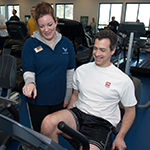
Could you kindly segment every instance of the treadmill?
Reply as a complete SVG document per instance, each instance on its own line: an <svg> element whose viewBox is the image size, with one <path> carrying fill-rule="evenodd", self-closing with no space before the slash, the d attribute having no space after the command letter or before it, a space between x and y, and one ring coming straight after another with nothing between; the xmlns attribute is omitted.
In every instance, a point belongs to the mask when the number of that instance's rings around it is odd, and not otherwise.
<svg viewBox="0 0 150 150"><path fill-rule="evenodd" d="M135 87L135 95L138 101L137 108L148 108L150 105L150 99L146 104L142 105L139 104L141 96L141 81L139 79L132 76L129 74L132 73L133 75L133 65L131 65L132 56L134 48L138 48L145 47L145 46L147 42L146 40L140 38L140 36L142 37L145 32L145 28L143 23L131 22L124 22L120 24L119 28L120 32L124 33L126 35L125 38L126 39L128 39L128 48L127 59L125 67L125 72L128 76L129 75L133 82ZM147 69L148 71L148 68Z"/></svg>
<svg viewBox="0 0 150 150"><path fill-rule="evenodd" d="M134 46L133 44L133 49L136 48L137 50L137 60L132 64L130 68L130 72L134 75L139 75L150 76L150 60L144 60L140 59L140 48L148 48L147 40L145 38L141 38L144 37L146 34L145 27L144 23L140 22L126 22L121 24L124 31L122 32L128 35L126 36L131 36L129 35L132 31L134 34L133 42Z"/></svg>

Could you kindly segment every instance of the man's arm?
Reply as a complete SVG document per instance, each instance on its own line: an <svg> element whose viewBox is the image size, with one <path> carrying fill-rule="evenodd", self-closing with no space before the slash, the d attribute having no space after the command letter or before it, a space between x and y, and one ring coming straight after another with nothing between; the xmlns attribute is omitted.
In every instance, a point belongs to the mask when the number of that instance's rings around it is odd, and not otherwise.
<svg viewBox="0 0 150 150"><path fill-rule="evenodd" d="M73 107L73 103L78 100L78 95L79 91L77 90L73 90L73 93L69 101L69 103L67 108L69 109Z"/></svg>
<svg viewBox="0 0 150 150"><path fill-rule="evenodd" d="M4 26L0 26L0 29L6 29L7 28L6 25L2 25Z"/></svg>
<svg viewBox="0 0 150 150"><path fill-rule="evenodd" d="M113 143L113 145L112 150L116 149L115 148L115 147L119 149L120 150L125 150L126 146L125 141L124 143L124 138L126 134L130 128L133 123L133 122L135 118L135 106L131 107L125 107L125 113L122 120L122 124L120 130L115 139Z"/></svg>

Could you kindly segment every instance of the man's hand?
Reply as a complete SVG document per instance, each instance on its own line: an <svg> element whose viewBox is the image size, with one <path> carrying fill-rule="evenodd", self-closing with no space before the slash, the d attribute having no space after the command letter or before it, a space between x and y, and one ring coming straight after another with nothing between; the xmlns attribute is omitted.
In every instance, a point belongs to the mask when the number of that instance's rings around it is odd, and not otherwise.
<svg viewBox="0 0 150 150"><path fill-rule="evenodd" d="M118 150L125 150L127 146L126 145L123 139L117 138L117 136L112 145L112 150L115 150L116 147Z"/></svg>

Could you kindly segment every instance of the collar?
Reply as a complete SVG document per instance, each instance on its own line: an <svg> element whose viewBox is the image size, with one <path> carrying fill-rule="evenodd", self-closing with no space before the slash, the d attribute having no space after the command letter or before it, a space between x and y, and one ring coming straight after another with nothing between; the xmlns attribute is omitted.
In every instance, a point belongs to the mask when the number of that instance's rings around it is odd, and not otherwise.
<svg viewBox="0 0 150 150"><path fill-rule="evenodd" d="M34 32L33 33L32 37L37 39L50 47L49 45L43 38L40 34L38 30ZM62 36L59 32L56 31L56 35L57 37L55 42L52 48L50 48L54 50L55 47L60 40L61 40Z"/></svg>

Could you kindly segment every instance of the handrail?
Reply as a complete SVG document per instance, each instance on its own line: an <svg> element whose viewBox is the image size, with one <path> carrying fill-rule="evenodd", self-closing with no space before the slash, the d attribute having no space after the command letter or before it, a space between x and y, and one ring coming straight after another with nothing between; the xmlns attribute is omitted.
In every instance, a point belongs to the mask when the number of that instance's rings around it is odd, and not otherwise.
<svg viewBox="0 0 150 150"><path fill-rule="evenodd" d="M64 133L68 135L74 139L82 144L82 150L89 150L89 143L87 138L82 134L65 123L66 122L61 121L58 125L58 129L59 129L64 132Z"/></svg>

